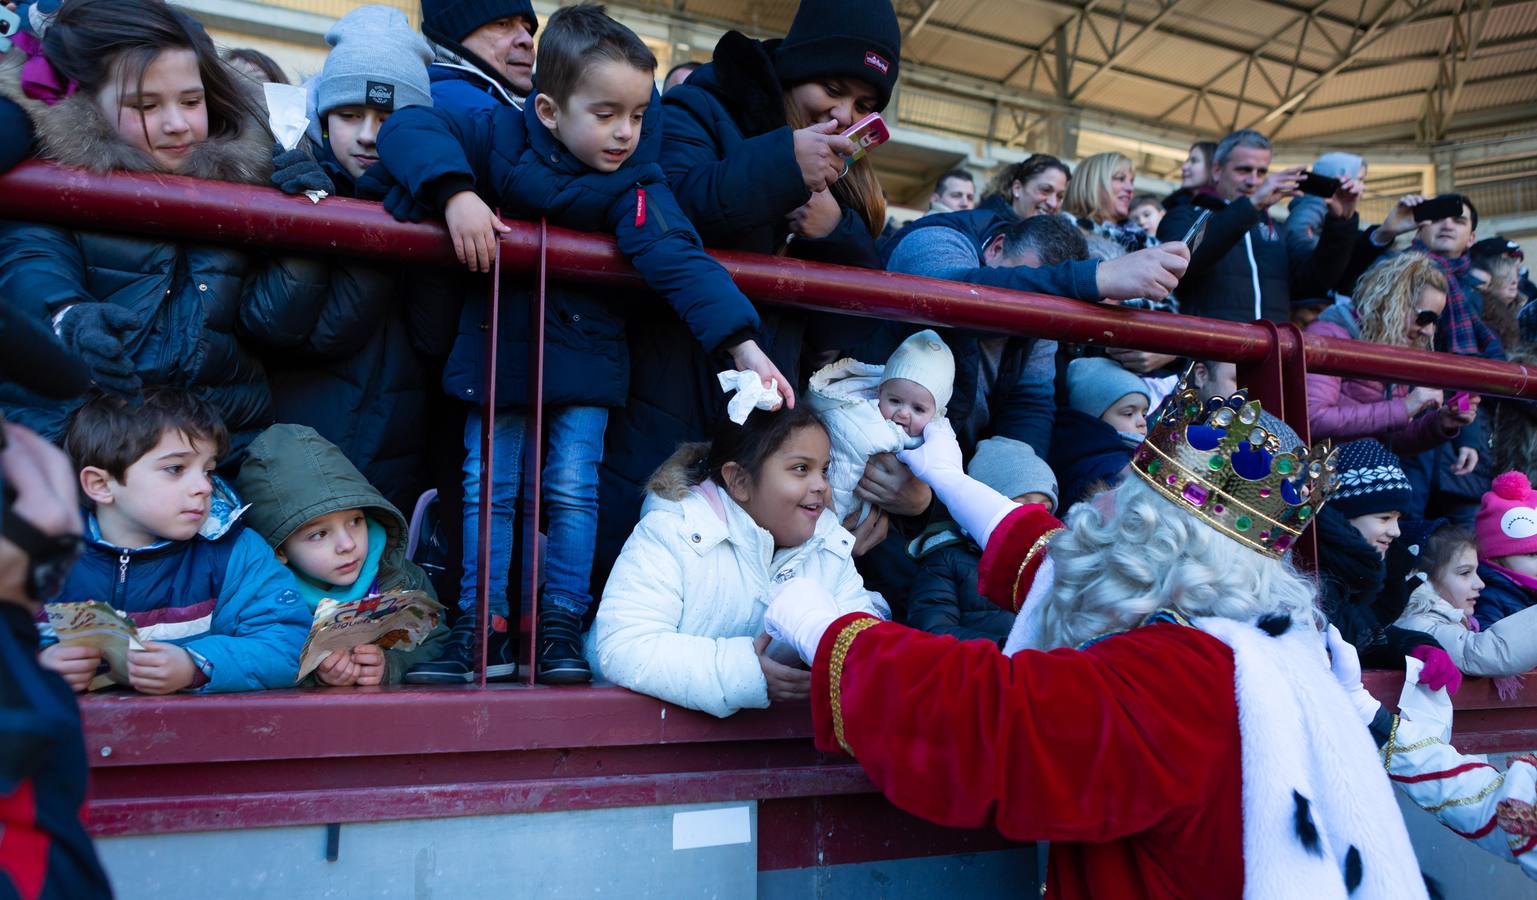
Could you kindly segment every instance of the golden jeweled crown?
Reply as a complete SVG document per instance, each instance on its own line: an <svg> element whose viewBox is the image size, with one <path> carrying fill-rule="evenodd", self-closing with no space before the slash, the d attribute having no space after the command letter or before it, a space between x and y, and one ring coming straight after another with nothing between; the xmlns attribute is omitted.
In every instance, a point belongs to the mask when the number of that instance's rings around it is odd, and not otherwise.
<svg viewBox="0 0 1537 900"><path fill-rule="evenodd" d="M1235 540L1274 559L1288 551L1336 487L1335 456L1327 440L1314 447L1283 452L1279 437L1261 423L1262 406L1241 391L1228 398L1214 397L1204 403L1183 378L1176 392L1163 405L1146 438L1133 457L1132 466L1143 479L1175 503Z"/></svg>

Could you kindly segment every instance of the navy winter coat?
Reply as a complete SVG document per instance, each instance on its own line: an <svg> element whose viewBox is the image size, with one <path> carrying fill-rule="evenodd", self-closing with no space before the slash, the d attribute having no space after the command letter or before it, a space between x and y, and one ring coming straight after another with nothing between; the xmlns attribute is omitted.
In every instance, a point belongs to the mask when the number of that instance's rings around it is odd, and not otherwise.
<svg viewBox="0 0 1537 900"><path fill-rule="evenodd" d="M508 89L470 63L445 62L440 60L427 68L434 108L463 113L494 110L503 105L514 105L513 96Z"/></svg>
<svg viewBox="0 0 1537 900"><path fill-rule="evenodd" d="M1177 290L1182 312L1221 320L1245 322L1262 319L1278 322L1290 321L1291 300L1323 296L1340 279L1355 249L1358 227L1357 215L1347 219L1325 218L1316 247L1308 252L1289 250L1285 234L1244 196L1228 203L1213 195L1198 193L1191 203L1171 207L1158 227L1158 240L1165 242L1181 240L1202 210L1213 210L1202 239Z"/></svg>
<svg viewBox="0 0 1537 900"><path fill-rule="evenodd" d="M1509 578L1486 564L1479 564L1478 575L1485 585L1475 606L1474 615L1481 627L1486 629L1501 619L1521 611L1537 602L1537 597Z"/></svg>
<svg viewBox="0 0 1537 900"><path fill-rule="evenodd" d="M670 90L663 100L666 126L660 161L679 204L708 247L770 254L782 249L787 257L879 269L875 241L861 217L846 209L838 226L826 238L786 240L789 230L786 217L810 199L794 157L792 133L783 110L783 88L774 72L770 53L777 42L759 42L730 31L716 45L712 62L692 72L687 82ZM733 366L725 355L705 356L676 323L654 315L634 322L628 338L633 361L629 403L610 417L600 487L600 524L595 570L599 582L637 521L644 486L652 473L681 443L705 439L724 415L725 404L714 373ZM804 356L853 346L867 336L874 321L767 307L759 310L762 327L752 336L788 379L802 381Z"/></svg>
<svg viewBox="0 0 1537 900"><path fill-rule="evenodd" d="M1047 462L1058 477L1060 502L1059 515L1064 517L1074 504L1085 499L1091 488L1101 485L1112 487L1119 483L1123 471L1131 460L1132 452L1112 426L1097 418L1068 407L1060 407L1058 411Z"/></svg>
<svg viewBox="0 0 1537 900"><path fill-rule="evenodd" d="M1002 609L980 594L978 571L982 551L951 522L930 530L912 543L911 552L920 561L921 567L908 601L907 625L934 634L947 634L961 640L986 639L1003 646L1014 623L1015 614Z"/></svg>
<svg viewBox="0 0 1537 900"><path fill-rule="evenodd" d="M547 217L554 226L615 234L620 250L640 272L651 288L663 294L699 344L712 350L744 340L758 328L757 316L725 272L700 246L698 236L677 206L655 161L661 145L661 109L653 96L635 153L614 173L598 173L579 161L538 121L531 96L523 111L510 107L467 115L416 106L394 113L378 135L382 164L418 198L439 210L453 194L472 188L505 214L525 218ZM625 306L635 301L610 289L563 287L546 291L544 398L546 405L622 406L630 373L625 341ZM525 407L530 396L527 293L508 291L519 303L501 315L497 393L499 407ZM487 303L481 288L466 303L460 330L444 376L444 387L455 397L481 403Z"/></svg>
<svg viewBox="0 0 1537 900"><path fill-rule="evenodd" d="M429 279L404 268L338 258L328 261L329 289L277 304L269 293L248 295L241 309L241 323L252 344L264 347L276 421L309 426L337 446L374 486L399 508L411 509L423 487L427 436L420 426L426 415L427 391L418 345L407 319L407 308L454 302L454 296L434 297ZM352 181L324 144L315 151L342 196L351 196ZM430 272L434 283L442 273Z"/></svg>
<svg viewBox="0 0 1537 900"><path fill-rule="evenodd" d="M138 316L139 326L125 337L126 347L144 384L190 388L206 394L221 414L237 449L272 421L271 396L263 366L236 336L240 306L256 297L274 307L302 301L325 288L324 265L294 257L271 258L233 247L113 232L66 229L25 222L0 222L0 291L43 328L52 332L53 318L68 305L103 302L126 308ZM40 156L98 171L160 171L147 154L124 143L90 98L79 94L50 107L22 104L38 126ZM181 171L198 177L265 185L270 172L271 140L261 123L248 121L239 137L208 139L189 154ZM0 404L8 418L58 439L75 404L48 400L9 384L0 386Z"/></svg>

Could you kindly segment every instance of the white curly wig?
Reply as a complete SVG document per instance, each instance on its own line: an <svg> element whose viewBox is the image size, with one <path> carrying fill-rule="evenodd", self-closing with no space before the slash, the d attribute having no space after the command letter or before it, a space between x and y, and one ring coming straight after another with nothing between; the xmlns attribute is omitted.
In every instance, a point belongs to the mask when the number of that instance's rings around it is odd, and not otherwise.
<svg viewBox="0 0 1537 900"><path fill-rule="evenodd" d="M1217 616L1248 622L1273 613L1283 613L1299 625L1321 628L1314 583L1297 573L1287 561L1271 559L1236 542L1175 505L1130 472L1122 483L1107 495L1077 504L1067 519L1067 531L1053 540L1049 552L1055 568L1055 583L1035 612L1036 648L1076 647L1094 638L1135 627L1144 617L1161 608L1170 608L1192 617Z"/></svg>

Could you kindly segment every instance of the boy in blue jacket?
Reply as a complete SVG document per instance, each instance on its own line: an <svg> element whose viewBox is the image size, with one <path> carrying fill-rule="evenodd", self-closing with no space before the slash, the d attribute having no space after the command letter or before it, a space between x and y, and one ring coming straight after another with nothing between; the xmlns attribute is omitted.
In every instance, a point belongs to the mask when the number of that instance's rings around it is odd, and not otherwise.
<svg viewBox="0 0 1537 900"><path fill-rule="evenodd" d="M413 107L392 114L378 135L381 163L418 201L443 213L458 256L473 271L490 271L499 234L508 230L487 204L488 199L504 212L578 230L614 233L621 251L709 351L731 356L732 366L775 380L784 399L793 404L793 390L752 338L760 324L752 306L708 253L669 190L659 164L661 112L654 84L655 58L635 34L606 15L601 6L586 4L558 9L544 28L536 90L522 110L507 107L466 113ZM597 520L597 480L608 410L625 404L629 369L622 312L598 296L557 286L547 296L544 398L550 435L544 478L548 515L546 579L540 600L539 681L574 684L591 680L580 642L581 618L592 602L589 586ZM517 671L506 636L507 584L529 383L524 312L502 315L495 432L490 589L493 619L489 632L487 677L509 677ZM479 296L468 303L444 379L449 394L482 405L485 303ZM465 559L459 605L468 613L476 603L480 410L465 426ZM471 678L475 615L463 615L444 657L407 673L411 683L464 682Z"/></svg>
<svg viewBox="0 0 1537 900"><path fill-rule="evenodd" d="M65 448L78 468L80 486L88 502L84 552L52 603L97 600L132 619L145 649L129 651L130 686L141 693L228 692L293 686L311 618L291 573L277 561L264 540L237 521L242 511L233 494L212 472L228 446L228 433L212 406L188 392L157 388L137 403L122 395L100 395L86 402L75 414L66 433ZM90 683L102 659L97 649L55 643L46 627L41 663L59 673L78 693Z"/></svg>

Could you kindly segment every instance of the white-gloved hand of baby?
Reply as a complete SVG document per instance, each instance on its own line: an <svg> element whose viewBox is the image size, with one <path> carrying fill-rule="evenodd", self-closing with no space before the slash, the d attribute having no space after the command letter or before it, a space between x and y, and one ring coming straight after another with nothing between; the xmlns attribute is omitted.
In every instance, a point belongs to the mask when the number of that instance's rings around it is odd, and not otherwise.
<svg viewBox="0 0 1537 900"><path fill-rule="evenodd" d="M769 411L778 409L784 403L775 379L770 379L766 385L758 373L748 370L728 370L717 373L718 380L723 391L732 395L728 401L727 413L731 421L738 425L744 424L753 409Z"/></svg>
<svg viewBox="0 0 1537 900"><path fill-rule="evenodd" d="M1019 505L990 487L967 476L962 469L962 455L954 432L947 418L937 415L924 429L922 445L913 449L899 451L895 456L912 471L914 476L927 483L947 508L956 522L984 548L992 532L1001 521Z"/></svg>
<svg viewBox="0 0 1537 900"><path fill-rule="evenodd" d="M1331 671L1351 700L1363 724L1370 725L1382 705L1364 687L1362 680L1362 670L1356 648L1344 639L1338 628L1331 624L1328 628L1327 637Z"/></svg>
<svg viewBox="0 0 1537 900"><path fill-rule="evenodd" d="M808 665L812 664L825 632L842 613L830 592L816 581L802 576L787 581L777 587L770 598L764 620L765 631L774 639L792 646Z"/></svg>

